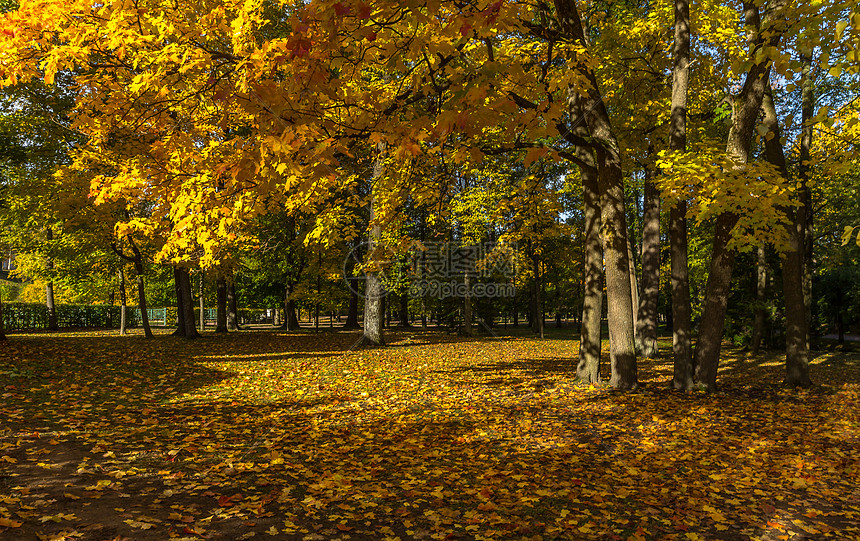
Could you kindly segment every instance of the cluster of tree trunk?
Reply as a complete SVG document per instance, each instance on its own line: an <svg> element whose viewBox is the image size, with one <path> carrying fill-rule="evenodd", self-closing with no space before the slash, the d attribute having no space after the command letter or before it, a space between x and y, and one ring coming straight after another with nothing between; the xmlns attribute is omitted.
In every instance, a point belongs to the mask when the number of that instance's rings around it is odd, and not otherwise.
<svg viewBox="0 0 860 541"><path fill-rule="evenodd" d="M0 341L5 340L6 338L4 328L3 308L2 301L2 292L0 292Z"/></svg>
<svg viewBox="0 0 860 541"><path fill-rule="evenodd" d="M601 281L605 276L608 308L611 374L610 384L620 388L634 388L637 384L635 353L649 357L657 355L657 297L659 289L659 230L660 200L650 170L646 170L643 223L641 294L638 298L624 214L622 176L617 143L593 73L584 68L577 68L592 87L586 95L570 92L569 105L570 125L559 125L559 131L576 149L569 157L579 168L583 184L585 231L584 280L585 285L579 357L576 374L586 382L600 381L600 323L602 306ZM669 216L674 370L673 388L691 390L696 382L711 392L715 390L720 351L734 260L729 244L738 216L727 211L716 218L711 263L695 355L693 351L687 252L686 201L673 201ZM783 284L787 314L786 385L809 386L808 350L811 295L809 263L812 236L807 181L808 168L805 164L800 173L800 203L796 210L783 209L791 220L790 247L783 260ZM740 169L749 161L754 128L762 111L773 136L767 140L766 157L788 178L775 110L769 95L770 64L767 60L752 64L740 93L734 97L732 123L725 149ZM685 153L690 44L690 16L688 0L675 0L674 58L669 147L673 151ZM571 0L554 1L560 29L571 40L587 48L588 44L576 3ZM758 6L748 3L743 6L750 51L766 46L775 47L783 36L778 32L761 32L762 18ZM804 131L801 146L801 160L809 156L812 110L811 83L803 85ZM777 2L767 14L776 17L783 2ZM762 293L764 277L759 276L759 289Z"/></svg>

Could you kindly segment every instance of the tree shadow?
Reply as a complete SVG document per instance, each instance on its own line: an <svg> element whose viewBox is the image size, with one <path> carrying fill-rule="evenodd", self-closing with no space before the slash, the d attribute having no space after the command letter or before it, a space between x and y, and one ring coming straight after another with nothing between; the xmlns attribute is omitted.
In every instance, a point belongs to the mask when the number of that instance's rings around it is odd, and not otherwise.
<svg viewBox="0 0 860 541"><path fill-rule="evenodd" d="M574 385L574 360L554 355L510 353L515 359L464 361L462 366L428 370L432 396L404 383L388 396L346 396L335 384L308 388L306 394L250 401L236 392L219 396L225 381L240 380L251 373L229 359L208 357L242 353L256 371L263 360L301 364L318 348L326 360L349 348L350 334L340 341L270 333L250 338L241 334L225 339L143 341L116 337L77 341L41 337L15 345L15 359L0 358L0 372L11 366L30 374L0 377L7 396L0 409L16 416L16 426L0 433L1 455L8 456L0 486L13 502L3 504L13 511L33 512L19 529L0 533L19 540L75 528L83 539L109 539L120 536L143 541L201 534L214 539L238 539L250 533L277 539L324 538L380 539L380 534L404 538L518 538L539 536L574 539L640 538L667 539L694 532L705 538L741 539L770 533L776 524L799 529L793 520L820 531L824 519L837 529L858 509L851 497L856 466L856 397L789 393L773 386L752 387L728 380L724 391L710 395L678 393L654 384L632 393ZM849 359L826 358L819 369L837 374ZM399 366L413 358L404 347L388 348ZM833 512L831 517L809 516L809 509ZM745 368L769 369L766 358ZM257 375L256 384L268 384L273 377ZM62 513L76 518L40 521ZM847 494L836 505L832 494Z"/></svg>

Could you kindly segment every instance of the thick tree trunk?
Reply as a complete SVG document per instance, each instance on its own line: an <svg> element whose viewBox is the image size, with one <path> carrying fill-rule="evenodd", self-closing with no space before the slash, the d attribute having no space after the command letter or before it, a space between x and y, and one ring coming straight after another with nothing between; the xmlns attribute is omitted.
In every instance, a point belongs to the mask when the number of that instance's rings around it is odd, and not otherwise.
<svg viewBox="0 0 860 541"><path fill-rule="evenodd" d="M399 295L399 309L398 318L402 327L411 327L411 324L409 320L409 315L408 304L409 298L408 293L404 291L404 292Z"/></svg>
<svg viewBox="0 0 860 541"><path fill-rule="evenodd" d="M660 205L659 192L653 181L650 167L646 172L644 191L644 203L642 241L642 251L641 290L639 300L636 333L636 340L637 352L644 357L653 358L658 355L657 336L657 313L659 289L660 267Z"/></svg>
<svg viewBox="0 0 860 541"><path fill-rule="evenodd" d="M181 281L179 267L173 267L174 283L174 291L177 301L177 329L171 334L174 336L184 336L185 324L185 311L183 308L183 297L181 287Z"/></svg>
<svg viewBox="0 0 860 541"><path fill-rule="evenodd" d="M601 323L602 310L603 252L600 236L600 213L598 183L596 169L584 167L580 169L583 186L584 216L585 222L584 272L584 297L581 324L581 331L577 377L588 383L596 383L600 381ZM593 152L579 146L576 150L577 155L582 161L594 164Z"/></svg>
<svg viewBox="0 0 860 541"><path fill-rule="evenodd" d="M601 209L601 223L604 248L610 347L610 363L612 368L611 385L621 389L634 389L638 384L633 321L634 317L628 251L628 231L625 212L623 177L620 149L611 125L608 111L599 90L599 84L595 73L582 63L574 63L571 68L591 84L586 96L578 96L574 91L569 94L569 109L583 111L595 153ZM575 43L583 47L589 46L577 4L574 0L555 0L554 5L561 32Z"/></svg>
<svg viewBox="0 0 860 541"><path fill-rule="evenodd" d="M698 382L710 391L716 390L716 380L729 291L734 262L734 256L728 248L732 230L738 219L737 215L727 212L717 217L710 270L707 285L698 343L696 347L696 375ZM752 136L757 123L765 91L768 86L771 66L767 59L749 68L741 93L734 99L732 123L727 140L726 153L734 159L736 169L743 169L749 161ZM778 46L781 34L770 34L765 38L758 34L761 26L758 8L754 3L744 3L745 23L747 27L751 51L767 45ZM780 5L769 6L775 16L779 16Z"/></svg>
<svg viewBox="0 0 860 541"><path fill-rule="evenodd" d="M766 317L766 313L764 305L766 298L767 268L766 263L766 252L764 246L758 246L757 251L756 278L756 304L753 329L750 346L753 357L758 354L763 336Z"/></svg>
<svg viewBox="0 0 860 541"><path fill-rule="evenodd" d="M383 327L384 321L384 302L385 291L379 273L379 257L377 253L377 247L381 237L381 226L375 222L375 211L376 197L371 197L369 216L370 229L368 239L368 251L367 256L370 260L370 267L366 273L366 280L363 327L363 342L369 345L380 346L384 345ZM371 190L375 189L373 185L383 172L384 162L382 154L384 150L384 144L380 143L378 147L379 157L375 160L371 183Z"/></svg>
<svg viewBox="0 0 860 541"><path fill-rule="evenodd" d="M691 339L691 319L692 315L688 271L687 204L682 194L680 199L671 207L669 219L669 230L671 266L673 349L674 372L672 386L679 390L690 390L693 386L693 361ZM672 88L669 149L680 153L686 151L686 117L689 77L690 35L690 17L688 0L674 0L673 84Z"/></svg>
<svg viewBox="0 0 860 541"><path fill-rule="evenodd" d="M216 333L224 333L228 332L227 317L227 281L225 277L219 276L216 281Z"/></svg>
<svg viewBox="0 0 860 541"><path fill-rule="evenodd" d="M227 292L227 325L228 331L239 331L238 318L238 300L235 287L235 281L233 276L228 277Z"/></svg>
<svg viewBox="0 0 860 541"><path fill-rule="evenodd" d="M841 294L838 300L840 301L837 304L836 322L837 338L837 344L840 346L844 346L845 342L845 327L843 315L843 304Z"/></svg>
<svg viewBox="0 0 860 541"><path fill-rule="evenodd" d="M636 330L638 326L638 309L640 302L635 262L632 246L632 234L628 232L627 252L628 262L628 271L630 283L631 297L631 302L633 310L634 342L634 346L636 339Z"/></svg>
<svg viewBox="0 0 860 541"><path fill-rule="evenodd" d="M282 328L288 331L295 331L300 330L300 325L296 310L295 302L293 298L294 284L288 281L284 289L284 299L283 303L284 309L284 320L282 324Z"/></svg>
<svg viewBox="0 0 860 541"><path fill-rule="evenodd" d="M199 337L195 322L193 300L192 287L189 272L187 269L175 267L174 276L177 283L179 324L176 334L187 339L191 339Z"/></svg>
<svg viewBox="0 0 860 541"><path fill-rule="evenodd" d="M190 339L199 337L194 316L193 296L189 270L185 269L180 269L181 286L181 290L183 301L183 308L185 312L184 322L185 328L184 337Z"/></svg>
<svg viewBox="0 0 860 541"><path fill-rule="evenodd" d="M471 290L471 277L467 271L464 275L465 294L463 300L463 314L464 318L463 329L463 334L470 337L473 336L473 316Z"/></svg>
<svg viewBox="0 0 860 541"><path fill-rule="evenodd" d="M620 157L614 137L609 131L608 120L603 107L599 107L604 113L601 119L593 121L596 126L604 129L592 128L592 132L598 139L611 140L611 146L607 149L598 149L597 154L601 200L602 236L604 249L610 348L610 360L612 371L610 385L622 389L632 389L637 387L638 379L634 339L632 295L629 270L627 229L623 195L623 181Z"/></svg>
<svg viewBox="0 0 860 541"><path fill-rule="evenodd" d="M138 297L138 305L141 316L141 323L146 338L152 338L153 334L151 330L148 314L148 307L146 297L145 287L144 268L142 255L136 243L130 235L128 238L133 255L132 261L135 269Z"/></svg>
<svg viewBox="0 0 860 541"><path fill-rule="evenodd" d="M4 318L2 300L2 291L0 291L0 341L6 340L5 331Z"/></svg>
<svg viewBox="0 0 860 541"><path fill-rule="evenodd" d="M59 329L54 294L54 286L53 282L50 278L46 285L46 304L48 316L48 324L47 329L51 331L56 331ZM49 245L48 248L51 249L50 243L53 241L53 229L49 226L46 230L46 239ZM54 268L53 258L49 255L46 262L46 267L50 276Z"/></svg>
<svg viewBox="0 0 860 541"><path fill-rule="evenodd" d="M784 384L791 386L808 387L812 385L809 374L808 325L803 287L803 260L804 256L803 241L806 222L805 216L793 209L783 209L790 221L788 234L789 248L783 256L783 290L785 302L786 332L786 374ZM780 138L780 132L776 110L769 88L763 97L764 123L774 135L766 143L766 153L769 161L779 169L784 178L788 178L788 171Z"/></svg>
<svg viewBox="0 0 860 541"><path fill-rule="evenodd" d="M533 260L535 272L534 307L534 329L539 338L544 339L545 320L543 308L542 285L542 279L540 265L540 255L534 252Z"/></svg>
<svg viewBox="0 0 860 541"><path fill-rule="evenodd" d="M809 173L811 169L810 158L810 151L812 143L815 99L813 82L811 72L811 55L801 55L802 66L801 87L801 102L802 128L800 146L799 186L798 195L800 205L797 209L797 222L803 225L802 247L803 251L803 287L805 314L807 321L807 350L810 346L810 336L812 329L812 274L813 236L812 194L809 184Z"/></svg>
<svg viewBox="0 0 860 541"><path fill-rule="evenodd" d="M688 246L686 213L687 209L686 201L678 201L670 211L669 223L670 231L671 278L672 301L671 314L673 334L673 358L674 362L673 387L679 390L690 390L693 386L693 370L694 372L692 341L692 313L688 272Z"/></svg>
<svg viewBox="0 0 860 541"><path fill-rule="evenodd" d="M199 329L202 333L205 329L205 304L204 291L205 277L204 272L205 271L201 270L199 276L198 294L199 314Z"/></svg>
<svg viewBox="0 0 860 541"><path fill-rule="evenodd" d="M343 326L344 329L357 329L361 327L358 320L358 309L359 301L357 292L350 290L350 296L346 320Z"/></svg>
<svg viewBox="0 0 860 541"><path fill-rule="evenodd" d="M737 215L728 212L720 215L717 219L713 244L712 257L707 284L698 340L696 347L696 380L710 391L715 391L717 373L732 273L734 261L734 253L728 247L732 230L738 219Z"/></svg>
<svg viewBox="0 0 860 541"><path fill-rule="evenodd" d="M812 385L809 372L808 328L803 291L803 250L802 246L804 223L798 216L798 212L792 212L793 223L789 235L789 249L784 256L783 263L783 284L786 312L786 373L784 384L791 386L808 387Z"/></svg>
<svg viewBox="0 0 860 541"><path fill-rule="evenodd" d="M125 284L125 277L123 269L121 267L118 272L120 303L120 335L127 335L127 294Z"/></svg>

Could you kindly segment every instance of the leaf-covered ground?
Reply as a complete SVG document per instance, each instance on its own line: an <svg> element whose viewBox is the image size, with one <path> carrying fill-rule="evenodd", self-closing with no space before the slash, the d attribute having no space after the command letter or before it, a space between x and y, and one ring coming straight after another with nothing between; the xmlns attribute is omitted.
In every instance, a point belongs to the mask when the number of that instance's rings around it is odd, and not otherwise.
<svg viewBox="0 0 860 541"><path fill-rule="evenodd" d="M544 341L523 337L465 339L420 331L394 333L392 347L351 351L356 333L243 332L189 342L162 334L151 341L102 333L14 336L0 347L0 539L164 540L169 539L683 539L860 539L860 355L824 352L814 359L813 378L819 386L803 393L779 388L782 368L778 354L751 359L730 350L724 361L717 395L681 394L669 390L670 360L641 362L642 390L627 394L575 383L572 371L578 345L561 334Z"/></svg>

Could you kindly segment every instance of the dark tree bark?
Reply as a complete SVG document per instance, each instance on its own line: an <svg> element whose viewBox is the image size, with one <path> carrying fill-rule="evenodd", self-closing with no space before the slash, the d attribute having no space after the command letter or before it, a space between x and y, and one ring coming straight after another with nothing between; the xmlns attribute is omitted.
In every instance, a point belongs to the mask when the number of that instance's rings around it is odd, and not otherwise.
<svg viewBox="0 0 860 541"><path fill-rule="evenodd" d="M183 308L183 297L181 287L181 281L179 269L177 267L173 267L174 283L174 291L177 301L177 329L171 334L174 336L184 336L185 324L185 311Z"/></svg>
<svg viewBox="0 0 860 541"><path fill-rule="evenodd" d="M6 340L5 332L4 317L3 313L2 296L2 292L0 292L0 341Z"/></svg>
<svg viewBox="0 0 860 541"><path fill-rule="evenodd" d="M192 286L188 269L178 267L174 267L174 276L178 297L177 307L179 323L177 330L174 334L189 339L193 339L199 337L195 322L193 301Z"/></svg>
<svg viewBox="0 0 860 541"><path fill-rule="evenodd" d="M202 332L205 330L205 304L204 291L205 277L204 272L205 271L201 270L199 276L198 294L199 314L199 331Z"/></svg>
<svg viewBox="0 0 860 541"><path fill-rule="evenodd" d="M592 166L580 167L580 173L583 185L583 196L585 227L584 268L584 297L581 324L579 359L577 366L577 376L586 383L596 383L600 381L601 323L602 310L603 252L600 234L600 212L597 173L594 165L593 151L580 146L575 149L579 159Z"/></svg>
<svg viewBox="0 0 860 541"><path fill-rule="evenodd" d="M590 85L587 95L582 96L581 108L593 142L598 173L598 183L600 195L602 236L604 247L610 346L610 362L612 369L610 385L622 389L632 389L638 387L638 378L634 340L633 311L630 269L628 253L628 230L625 213L623 175L620 148L612 128L608 111L599 90L600 86L594 72L583 64L577 63L573 67ZM587 48L588 42L583 30L582 20L575 0L554 0L560 31L575 43Z"/></svg>
<svg viewBox="0 0 860 541"><path fill-rule="evenodd" d="M359 301L357 292L350 290L350 296L346 320L345 321L343 327L345 329L357 329L361 327L358 320L358 309Z"/></svg>
<svg viewBox="0 0 860 541"><path fill-rule="evenodd" d="M653 171L649 167L646 171L644 191L644 201L642 243L642 253L641 290L639 299L636 332L636 340L637 352L644 357L651 358L658 356L657 335L657 317L660 271L660 203L659 192L653 180Z"/></svg>
<svg viewBox="0 0 860 541"><path fill-rule="evenodd" d="M464 274L465 295L463 299L463 312L464 318L463 329L462 331L464 335L470 337L473 335L472 314L472 300L470 292L471 284L471 278L468 272Z"/></svg>
<svg viewBox="0 0 860 541"><path fill-rule="evenodd" d="M628 274L630 282L632 312L634 332L634 348L636 343L636 330L638 326L638 309L640 302L639 297L638 282L636 274L636 268L632 245L633 239L633 233L628 231L627 253L628 263Z"/></svg>
<svg viewBox="0 0 860 541"><path fill-rule="evenodd" d="M228 332L227 317L227 281L225 277L219 276L216 281L216 329L215 333L224 333Z"/></svg>
<svg viewBox="0 0 860 541"><path fill-rule="evenodd" d="M750 346L752 355L755 356L759 352L764 332L766 313L764 305L766 298L767 270L766 257L766 252L764 246L758 246L757 251L756 278L756 304L753 329Z"/></svg>
<svg viewBox="0 0 860 541"><path fill-rule="evenodd" d="M803 225L803 288L805 312L807 323L807 350L810 346L810 337L812 321L812 287L813 233L812 192L809 186L810 168L810 151L812 143L815 100L814 88L811 73L811 55L801 54L802 65L801 84L801 104L802 126L800 145L799 187L798 194L800 205L797 209L797 222Z"/></svg>
<svg viewBox="0 0 860 541"><path fill-rule="evenodd" d="M141 316L141 323L146 338L152 338L153 334L151 330L148 314L148 306L146 297L143 258L138 246L132 237L127 236L133 256L133 262L135 270L138 295L138 305Z"/></svg>
<svg viewBox="0 0 860 541"><path fill-rule="evenodd" d="M534 308L533 313L533 329L537 336L542 339L544 338L544 327L545 325L543 309L542 286L542 278L540 270L540 258L537 252L533 250L532 255L535 275L533 304Z"/></svg>
<svg viewBox="0 0 860 541"><path fill-rule="evenodd" d="M127 294L125 284L125 275L121 266L118 272L120 303L120 335L127 335Z"/></svg>
<svg viewBox="0 0 860 541"><path fill-rule="evenodd" d="M360 328L358 317L359 295L354 285L349 286L350 294L347 316L346 320L343 326L344 329L356 329ZM362 256L361 252L357 252L354 248L353 252L354 256L347 259L347 267L344 269L348 279L352 277L354 272L356 261ZM350 283L355 285L355 282Z"/></svg>
<svg viewBox="0 0 860 541"><path fill-rule="evenodd" d="M669 218L669 232L671 263L673 349L674 372L672 385L676 390L690 390L693 386L693 360L691 338L691 320L692 314L688 270L687 204L683 197L671 207ZM673 81L670 120L670 132L669 149L678 152L686 152L686 135L687 101L689 81L690 35L690 17L688 0L674 0L674 8Z"/></svg>
<svg viewBox="0 0 860 541"><path fill-rule="evenodd" d="M709 391L715 391L720 351L734 260L734 252L728 248L732 230L738 219L737 215L728 212L720 215L717 219L713 244L710 271L708 278L698 341L696 347L696 380Z"/></svg>
<svg viewBox="0 0 860 541"><path fill-rule="evenodd" d="M709 391L716 390L716 380L729 291L735 256L728 248L732 229L739 218L731 212L726 212L717 217L710 269L707 283L700 331L696 349L696 379ZM740 94L734 98L732 123L727 140L726 153L733 158L739 169L749 162L751 141L760 111L765 91L769 84L771 65L769 60L763 60L750 67ZM761 32L761 22L758 5L744 2L744 13L751 51L766 46L777 46L781 38L780 32L769 31L766 38ZM778 0L769 7L771 15L780 17L782 3Z"/></svg>
<svg viewBox="0 0 860 541"><path fill-rule="evenodd" d="M783 291L785 303L786 333L786 374L784 383L789 386L810 387L812 383L809 374L808 330L803 285L803 261L804 255L803 242L805 223L805 216L794 209L781 209L787 214L790 224L788 235L789 248L783 255ZM788 170L781 141L778 120L770 89L766 89L763 99L764 123L775 136L766 141L767 160L777 167L784 178L788 178Z"/></svg>
<svg viewBox="0 0 860 541"><path fill-rule="evenodd" d="M369 216L370 229L368 239L368 254L370 268L366 270L366 279L363 327L363 343L376 346L381 346L385 343L383 334L384 314L384 307L383 303L385 294L382 282L379 273L379 256L376 252L381 236L381 226L375 222L375 211L376 197L371 197ZM378 149L380 156L375 160L371 183L371 190L375 189L372 184L382 175L384 164L382 154L384 150L384 144L380 143Z"/></svg>
<svg viewBox="0 0 860 541"><path fill-rule="evenodd" d="M235 287L235 280L232 275L228 278L227 289L227 327L229 331L239 331L238 316L238 300Z"/></svg>
<svg viewBox="0 0 860 541"><path fill-rule="evenodd" d="M296 311L295 300L293 299L294 285L291 281L285 286L284 303L283 302L285 314L282 326L286 331L295 331L300 330L300 323Z"/></svg>
<svg viewBox="0 0 860 541"><path fill-rule="evenodd" d="M53 281L49 279L46 285L46 304L48 315L48 325L47 329L51 331L56 331L59 329L54 294L54 286ZM47 249L51 249L50 244L53 240L53 229L49 226L46 230L46 239L49 245ZM46 267L50 276L54 268L54 263L53 258L49 255L46 262Z"/></svg>
<svg viewBox="0 0 860 541"><path fill-rule="evenodd" d="M409 320L409 316L408 305L409 297L407 292L404 292L399 295L399 311L398 318L402 327L410 327L412 326Z"/></svg>
<svg viewBox="0 0 860 541"><path fill-rule="evenodd" d="M138 305L141 316L141 323L146 338L152 338L153 334L151 330L148 314L148 309L145 291L145 284L143 258L138 246L131 235L127 235L126 238L132 251L131 257L125 253L120 245L112 242L111 247L116 254L124 260L131 262L134 266L135 271L138 295Z"/></svg>

